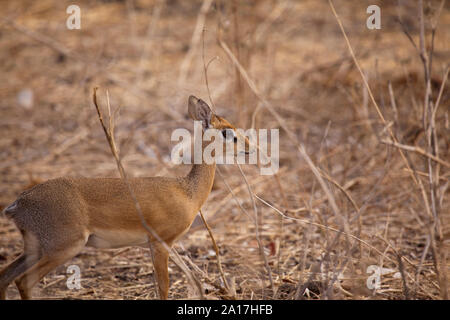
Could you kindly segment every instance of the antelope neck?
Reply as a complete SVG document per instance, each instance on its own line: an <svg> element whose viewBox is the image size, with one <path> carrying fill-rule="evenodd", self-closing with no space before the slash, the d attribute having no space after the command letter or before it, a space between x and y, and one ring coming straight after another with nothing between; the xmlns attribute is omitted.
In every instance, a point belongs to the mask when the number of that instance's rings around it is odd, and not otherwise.
<svg viewBox="0 0 450 320"><path fill-rule="evenodd" d="M194 201L198 204L200 209L201 206L206 200L212 188L213 183L215 174L216 163L209 164L205 163L202 156L202 163L198 164L194 163L191 169L186 178L188 184L189 194ZM204 150L207 145L206 143L202 141L202 155Z"/></svg>

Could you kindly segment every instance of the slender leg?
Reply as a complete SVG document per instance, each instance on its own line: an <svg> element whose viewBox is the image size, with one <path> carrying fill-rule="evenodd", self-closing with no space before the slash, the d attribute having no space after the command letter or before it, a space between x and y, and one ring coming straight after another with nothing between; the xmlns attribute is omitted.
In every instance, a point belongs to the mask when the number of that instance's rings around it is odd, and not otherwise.
<svg viewBox="0 0 450 320"><path fill-rule="evenodd" d="M0 300L6 299L6 290L9 284L16 278L25 272L36 263L39 259L37 255L32 255L24 253L3 269L0 273Z"/></svg>
<svg viewBox="0 0 450 320"><path fill-rule="evenodd" d="M158 243L154 243L152 246L153 256L153 260L157 281L159 289L160 297L162 300L166 300L168 297L169 282L168 265L168 260L169 254L167 250L162 245Z"/></svg>
<svg viewBox="0 0 450 320"><path fill-rule="evenodd" d="M6 299L6 290L9 284L15 279L24 273L34 265L38 262L41 256L41 249L38 242L36 237L31 233L24 230L20 230L24 241L24 251L21 256L20 256L6 267L0 272L0 299Z"/></svg>
<svg viewBox="0 0 450 320"><path fill-rule="evenodd" d="M15 283L17 287L21 297L23 300L27 300L31 299L31 289L45 274L40 277L45 267L49 267L52 261L47 257L43 257L32 267L28 270L21 276L16 279ZM55 262L57 261L52 260Z"/></svg>
<svg viewBox="0 0 450 320"><path fill-rule="evenodd" d="M47 254L43 257L34 265L29 269L21 276L15 282L20 294L22 299L26 300L31 299L31 290L44 276L57 267L61 265L72 258L82 250L86 242L85 239L81 241L75 242L75 244L72 243L70 247L64 249L60 249L56 252L54 252Z"/></svg>

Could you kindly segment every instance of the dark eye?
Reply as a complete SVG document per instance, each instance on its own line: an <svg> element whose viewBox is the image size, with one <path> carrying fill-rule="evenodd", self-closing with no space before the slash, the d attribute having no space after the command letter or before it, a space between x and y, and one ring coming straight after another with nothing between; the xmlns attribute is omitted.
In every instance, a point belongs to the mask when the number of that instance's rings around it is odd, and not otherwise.
<svg viewBox="0 0 450 320"><path fill-rule="evenodd" d="M226 140L231 140L232 138L234 142L237 142L237 137L235 135L233 130L227 129L225 129L221 131L223 136Z"/></svg>
<svg viewBox="0 0 450 320"><path fill-rule="evenodd" d="M224 138L227 138L227 130L225 129L221 131Z"/></svg>

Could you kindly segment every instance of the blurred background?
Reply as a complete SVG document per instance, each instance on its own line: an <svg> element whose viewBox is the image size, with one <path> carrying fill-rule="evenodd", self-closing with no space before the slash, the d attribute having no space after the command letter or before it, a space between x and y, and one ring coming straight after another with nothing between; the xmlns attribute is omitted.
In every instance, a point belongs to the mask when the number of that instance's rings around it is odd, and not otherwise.
<svg viewBox="0 0 450 320"><path fill-rule="evenodd" d="M328 2L283 0L182 1L178 0L30 1L0 1L0 208L9 205L22 191L45 180L65 175L92 177L119 176L92 103L93 88L99 86L99 102L105 108L108 89L113 110L119 107L115 134L123 163L130 176L183 175L190 166L174 166L169 159L174 143L169 140L173 129L194 127L187 116L187 97L192 94L212 103L215 112L241 128L280 128L280 170L276 176L260 176L258 166L242 166L254 194L264 201L255 198L260 241L265 253L259 251L252 197L237 166L220 166L213 189L203 210L219 246L222 264L229 288L221 280L211 242L204 226L196 221L190 231L175 247L202 283L207 299L448 299L450 242L449 163L449 108L448 69L450 58L450 9L448 1L332 1L371 90L367 90ZM112 299L156 299L150 255L145 249L95 250L87 248L70 262L47 275L34 294L41 298ZM11 222L0 217L0 268L21 252L21 237ZM170 264L171 289L169 299L196 298L196 293L177 266ZM71 263L81 266L82 290L68 290L66 269ZM366 28L367 7L374 4L381 8L381 30ZM81 9L81 29L68 30L66 8L74 3ZM302 144L326 187L318 179L296 147ZM367 267L386 268L375 288ZM278 120L265 107L264 100L279 114ZM11 285L8 297L19 298L16 289ZM293 132L296 142L289 138L282 126ZM421 60L421 20L424 32L422 56ZM254 82L258 96L247 80ZM371 102L371 92L379 110ZM240 71L231 55L241 64Z"/></svg>

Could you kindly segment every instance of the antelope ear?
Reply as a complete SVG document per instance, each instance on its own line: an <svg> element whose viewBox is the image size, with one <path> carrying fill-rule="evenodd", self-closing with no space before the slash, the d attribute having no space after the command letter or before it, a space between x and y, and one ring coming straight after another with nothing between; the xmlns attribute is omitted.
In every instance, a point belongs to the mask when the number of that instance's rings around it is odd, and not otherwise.
<svg viewBox="0 0 450 320"><path fill-rule="evenodd" d="M189 115L193 120L202 121L203 128L204 130L210 127L211 126L211 122L212 112L210 108L206 102L191 95L188 100L188 113Z"/></svg>

